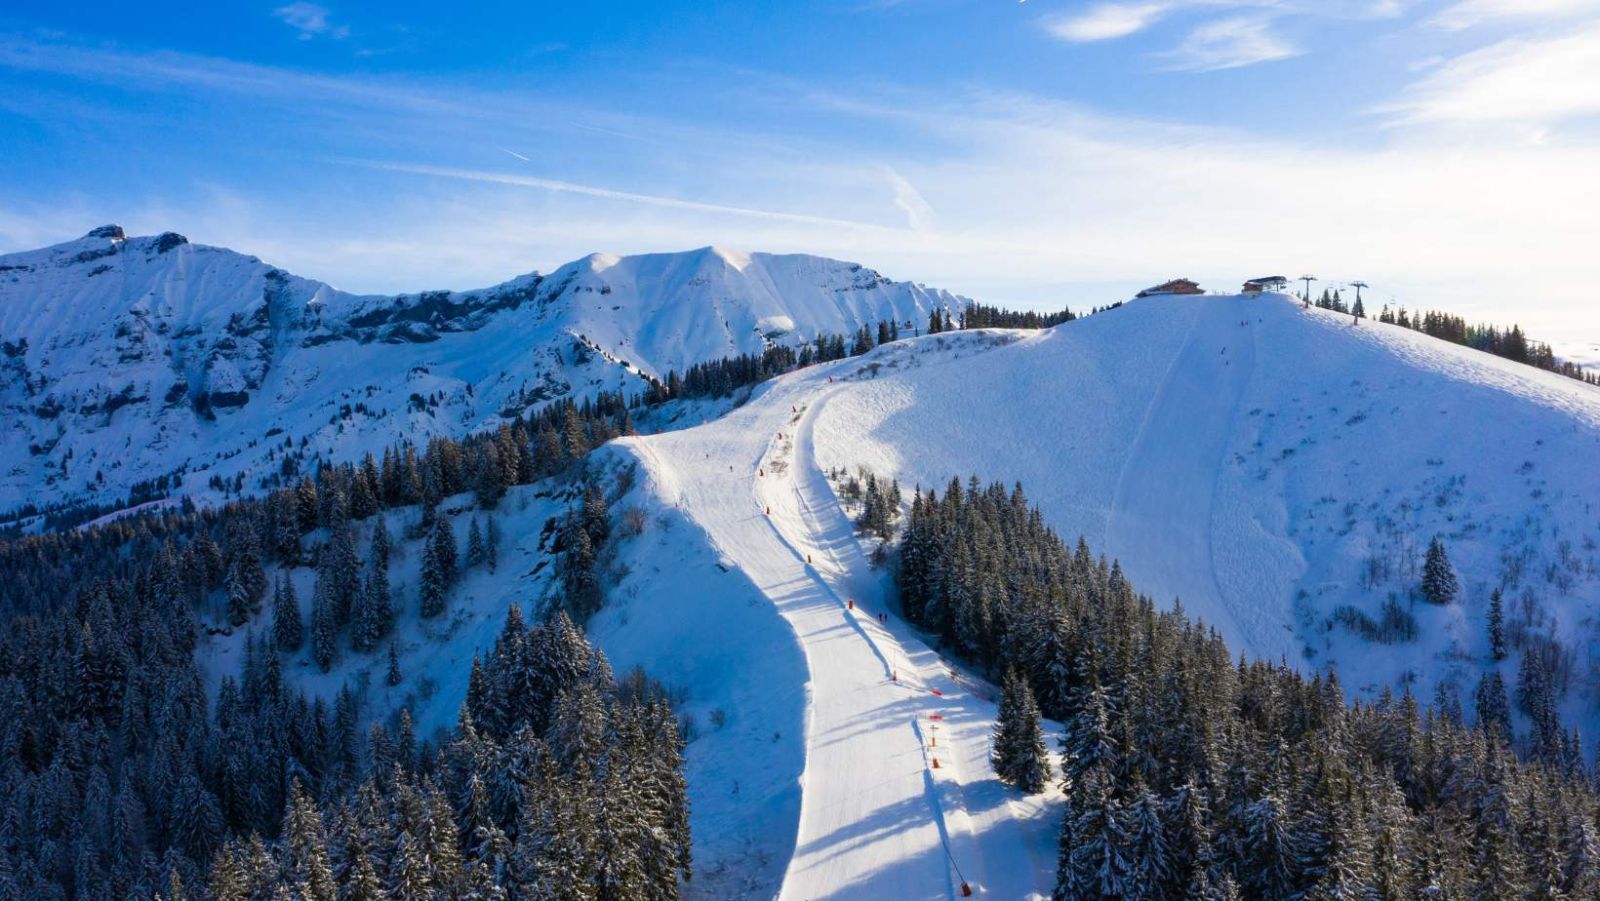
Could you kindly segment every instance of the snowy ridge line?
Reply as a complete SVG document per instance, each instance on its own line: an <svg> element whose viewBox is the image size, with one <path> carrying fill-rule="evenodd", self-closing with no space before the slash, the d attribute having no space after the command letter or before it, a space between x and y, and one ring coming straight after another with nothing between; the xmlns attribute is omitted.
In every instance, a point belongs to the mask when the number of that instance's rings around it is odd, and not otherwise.
<svg viewBox="0 0 1600 901"><path fill-rule="evenodd" d="M1349 334L1358 340L1388 352L1415 366L1456 380L1496 389L1519 398L1543 405L1600 427L1600 387L1486 352L1440 339L1403 327L1364 319L1360 325L1352 326L1353 318L1347 314L1311 306L1301 308L1299 312L1320 328Z"/></svg>
<svg viewBox="0 0 1600 901"><path fill-rule="evenodd" d="M1406 329L1301 306L1283 295L1220 296L1148 298L1032 336L973 361L891 370L832 395L813 423L818 461L825 469L860 466L905 485L941 485L955 472L1024 486L1048 525L1064 536L1081 535L1160 606L1181 598L1188 616L1213 628L1238 652L1315 671L1337 668L1353 698L1368 702L1405 685L1422 698L1449 680L1466 696L1490 668L1510 682L1518 676L1518 655L1495 662L1487 645L1488 598L1497 585L1533 610L1527 616L1583 665L1600 645L1600 519L1600 468L1600 388ZM1417 585L1420 550L1438 534L1464 586L1459 604L1408 606L1415 632L1395 641L1367 638L1337 618L1347 608L1378 621L1391 594L1403 605ZM1593 737L1600 686L1586 675L1563 699L1563 715Z"/></svg>
<svg viewBox="0 0 1600 901"><path fill-rule="evenodd" d="M368 296L350 294L228 249L191 244L180 236L111 238L99 229L79 240L0 258L0 334L7 344L0 363L0 511L119 502L165 479L159 490L207 504L263 490L260 481L289 461L304 471L321 461L352 462L406 441L422 446L433 436L460 438L569 399L579 404L601 393L630 395L694 365L808 342L819 334L846 335L881 321L924 321L933 307L964 308L968 299L910 282L895 282L862 265L802 255L736 254L711 248L675 253L583 258L545 275L531 272L486 289Z"/></svg>

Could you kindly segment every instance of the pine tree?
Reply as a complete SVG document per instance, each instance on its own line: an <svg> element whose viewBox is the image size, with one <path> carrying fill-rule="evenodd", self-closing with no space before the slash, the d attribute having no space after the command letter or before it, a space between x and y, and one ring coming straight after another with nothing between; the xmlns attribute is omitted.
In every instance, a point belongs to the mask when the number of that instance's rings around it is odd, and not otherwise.
<svg viewBox="0 0 1600 901"><path fill-rule="evenodd" d="M475 516L470 522L466 560L468 569L481 567L486 561L486 551L483 533L478 524L478 520Z"/></svg>
<svg viewBox="0 0 1600 901"><path fill-rule="evenodd" d="M1249 880L1245 886L1253 896L1274 901L1286 901L1294 896L1299 879L1308 871L1302 855L1301 843L1283 801L1274 795L1269 795L1247 807L1244 817L1244 862L1248 868Z"/></svg>
<svg viewBox="0 0 1600 901"><path fill-rule="evenodd" d="M298 600L295 593L292 580L288 573L283 573L279 578L275 587L273 611L273 629L274 641L279 649L291 653L300 649L304 639L304 630Z"/></svg>
<svg viewBox="0 0 1600 901"><path fill-rule="evenodd" d="M328 672L331 668L337 653L337 641L338 629L334 604L329 595L325 580L319 578L313 598L310 628L310 641L312 657L323 672Z"/></svg>
<svg viewBox="0 0 1600 901"><path fill-rule="evenodd" d="M598 547L606 541L610 533L610 523L609 510L604 492L598 484L591 483L585 488L582 512L582 527L587 533L591 544Z"/></svg>
<svg viewBox="0 0 1600 901"><path fill-rule="evenodd" d="M392 627L394 616L388 570L390 555L390 539L383 518L379 517L374 528L368 557L367 574L356 602L352 643L354 649L364 652L374 649Z"/></svg>
<svg viewBox="0 0 1600 901"><path fill-rule="evenodd" d="M310 901L335 901L337 895L320 814L315 805L305 794L299 782L295 780L290 787L290 798L283 825L282 872L295 896Z"/></svg>
<svg viewBox="0 0 1600 901"><path fill-rule="evenodd" d="M1134 890L1127 853L1129 845L1122 803L1111 790L1114 779L1103 767L1097 766L1085 772L1068 801L1060 844L1059 883L1054 896L1059 901L1075 901L1079 899L1114 899L1126 897Z"/></svg>
<svg viewBox="0 0 1600 901"><path fill-rule="evenodd" d="M1083 774L1095 768L1117 769L1118 749L1112 733L1111 716L1107 694L1095 678L1075 691L1076 699L1070 704L1077 710L1068 720L1060 742L1065 773L1075 784Z"/></svg>
<svg viewBox="0 0 1600 901"><path fill-rule="evenodd" d="M370 570L357 603L351 641L353 649L363 652L373 650L392 627L393 615L387 572L375 566Z"/></svg>
<svg viewBox="0 0 1600 901"><path fill-rule="evenodd" d="M1475 697L1475 707L1478 725L1486 734L1498 734L1501 739L1509 743L1512 739L1511 715L1508 695L1502 678L1498 670L1489 670L1480 680Z"/></svg>
<svg viewBox="0 0 1600 901"><path fill-rule="evenodd" d="M228 622L235 627L243 626L258 610L265 586L265 577L259 560L252 549L236 554L229 564L224 583L227 600Z"/></svg>
<svg viewBox="0 0 1600 901"><path fill-rule="evenodd" d="M583 456L589 450L589 440L575 404L570 399L566 402L562 433L563 450L567 461L575 460Z"/></svg>
<svg viewBox="0 0 1600 901"><path fill-rule="evenodd" d="M397 645L391 641L388 652L388 664L386 676L386 684L392 687L397 686L404 680L400 667Z"/></svg>
<svg viewBox="0 0 1600 901"><path fill-rule="evenodd" d="M489 572L494 573L497 567L501 537L500 529L496 517L490 516L488 520L485 543L485 556Z"/></svg>
<svg viewBox="0 0 1600 901"><path fill-rule="evenodd" d="M1450 564L1442 541L1436 536L1431 541L1426 554L1421 588L1424 598L1431 603L1439 605L1447 605L1455 602L1459 593L1459 585L1456 574Z"/></svg>
<svg viewBox="0 0 1600 901"><path fill-rule="evenodd" d="M599 897L595 869L595 825L589 800L579 793L583 785L562 778L553 761L543 756L537 773L527 784L512 862L512 872L520 897L547 899L554 901L591 901Z"/></svg>
<svg viewBox="0 0 1600 901"><path fill-rule="evenodd" d="M561 562L565 607L577 620L584 621L600 609L602 599L599 584L593 571L595 560L593 547L588 530L579 523L567 528L567 547Z"/></svg>
<svg viewBox="0 0 1600 901"><path fill-rule="evenodd" d="M1494 661L1501 661L1506 658L1507 652L1502 593L1500 589L1496 588L1491 595L1488 619L1488 633L1491 656Z"/></svg>
<svg viewBox="0 0 1600 901"><path fill-rule="evenodd" d="M387 897L384 885L369 855L365 853L360 853L351 872L345 880L344 901L386 901Z"/></svg>
<svg viewBox="0 0 1600 901"><path fill-rule="evenodd" d="M1520 832L1518 825L1520 818L1519 806L1506 782L1507 772L1499 750L1490 750L1483 778L1483 790L1474 812L1473 825L1476 833L1473 845L1473 894L1477 899L1524 898L1526 890L1524 857L1519 846Z"/></svg>
<svg viewBox="0 0 1600 901"><path fill-rule="evenodd" d="M1009 670L1003 683L1003 692L994 733L991 760L997 776L1028 794L1044 791L1050 774L1048 755L1040 722L1040 713L1031 689L1015 670Z"/></svg>
<svg viewBox="0 0 1600 901"><path fill-rule="evenodd" d="M1127 898L1162 899L1164 888L1172 881L1173 871L1161 805L1154 793L1147 787L1140 787L1128 811L1127 822L1129 878Z"/></svg>
<svg viewBox="0 0 1600 901"><path fill-rule="evenodd" d="M437 516L425 550L421 578L422 583L420 612L422 617L431 618L440 615L445 609L447 595L456 575L457 553L454 536L448 519L443 516Z"/></svg>

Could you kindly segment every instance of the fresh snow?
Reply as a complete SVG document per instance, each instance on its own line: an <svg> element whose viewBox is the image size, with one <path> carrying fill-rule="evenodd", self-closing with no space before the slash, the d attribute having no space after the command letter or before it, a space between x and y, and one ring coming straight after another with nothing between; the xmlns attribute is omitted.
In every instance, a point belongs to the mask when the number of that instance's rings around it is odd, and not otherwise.
<svg viewBox="0 0 1600 901"><path fill-rule="evenodd" d="M744 688L732 721L752 710L782 709L788 721L769 744L804 747L799 760L767 750L765 735L750 736L745 767L764 770L760 785L777 786L779 802L754 808L787 811L789 793L799 787L799 819L784 832L787 858L779 898L957 898L963 881L996 898L1047 897L1053 884L1059 797L1052 793L1030 799L1000 783L987 762L996 710L994 689L956 671L894 615L888 572L874 570L815 458L812 433L819 415L846 384L826 380L852 371L848 361L780 380L757 400L706 427L621 442L643 465L651 492L699 526L712 546L776 609L790 629L788 637L773 636L770 624L751 636L708 623L702 643L737 634L740 644L760 643L765 660L733 678ZM694 784L696 812L730 803L728 784ZM718 835L697 831L697 841L712 847L696 854L720 858L726 851ZM625 629L608 630L604 613L595 632L609 652ZM651 671L670 678L679 666L670 654L650 662ZM654 582L659 604L684 595ZM797 669L790 646L802 651L803 669ZM803 698L792 692L803 681Z"/></svg>
<svg viewBox="0 0 1600 901"><path fill-rule="evenodd" d="M580 402L602 390L636 394L653 378L708 360L811 340L820 332L850 332L883 319L922 323L934 306L958 309L968 301L949 293L888 279L860 265L801 255L745 254L718 249L624 257L592 255L544 275L533 273L478 291L360 297L281 271L254 257L186 242L181 236L127 237L108 227L66 244L0 257L0 515L23 505L121 501L140 482L183 471L181 493L216 501L212 480L244 478L243 491L256 492L262 475L277 472L289 446L309 459L347 462L405 439L422 445L430 436L460 436L568 397Z"/></svg>
<svg viewBox="0 0 1600 901"><path fill-rule="evenodd" d="M1490 591L1514 570L1506 590L1508 617L1528 604L1533 631L1551 632L1574 649L1578 664L1568 712L1588 723L1600 694L1600 669L1590 662L1600 600L1600 468L1600 389L1413 332L1302 306L1282 295L1150 298L1040 333L954 366L917 367L918 341L879 352L881 375L838 395L816 422L818 461L824 468L863 466L908 485L942 486L953 476L1020 481L1053 526L1120 560L1135 586L1218 627L1235 650L1312 669L1333 665L1358 697L1408 684L1427 701L1437 680L1455 680L1467 699L1488 659L1484 622ZM1370 644L1329 619L1345 604L1374 617L1391 592L1407 607L1428 539L1441 535L1466 590L1458 608L1411 607L1421 627L1417 642ZM1374 562L1389 567L1389 576L1368 582L1362 574ZM1515 657L1502 665L1509 685L1515 682Z"/></svg>
<svg viewBox="0 0 1600 901"><path fill-rule="evenodd" d="M658 519L620 553L629 568L591 632L622 666L637 662L685 690L702 732L688 748L701 897L953 897L960 887L952 863L988 898L1025 898L1053 887L1059 794L1025 798L996 781L987 761L994 689L956 671L896 616L887 573L873 570L822 473L841 466L941 489L951 477L1020 480L1055 528L1121 560L1135 586L1218 627L1235 650L1315 670L1333 665L1356 698L1408 686L1425 699L1446 679L1467 694L1490 666L1484 626L1489 590L1515 568L1508 612L1569 645L1578 664L1565 712L1594 735L1596 625L1600 393L1593 387L1399 329L1307 308L1283 296L1148 298L1043 332L967 331L904 341L769 382L744 406L700 428L621 441L613 451L639 462L643 478L633 497ZM1461 604L1441 610L1409 599L1427 540L1442 534L1465 587ZM1330 620L1343 604L1374 616L1390 593L1419 620L1416 641L1373 644ZM940 769L931 768L932 713L941 714ZM1363 576L1372 560L1393 570L1375 581ZM1498 665L1514 685L1518 656Z"/></svg>
<svg viewBox="0 0 1600 901"><path fill-rule="evenodd" d="M1466 694L1490 665L1483 628L1489 588L1508 579L1508 614L1566 643L1577 663L1566 712L1593 734L1597 643L1600 389L1398 329L1309 308L1282 296L1150 298L1043 332L969 331L913 339L770 381L728 414L694 428L617 441L590 460L603 484L631 467L633 487L612 503L619 522L634 521L602 564L609 601L588 627L620 672L637 664L683 693L680 710L696 725L686 753L697 866L689 897L956 898L963 878L986 898L1047 897L1053 883L1061 800L1056 789L1028 798L998 782L987 763L995 689L946 661L897 615L889 573L874 568L823 473L841 466L941 489L953 476L1020 481L1054 528L1121 560L1135 586L1218 627L1236 650L1313 670L1334 665L1354 697L1408 685L1426 700L1437 681L1455 681ZM465 661L490 645L510 603L536 606L550 590L539 541L544 523L572 500L559 484L514 488L495 514L507 539L499 573L467 575L442 622L415 621L415 544L396 551L405 686L381 687L382 652L306 680L326 692L363 673L377 712L411 707L424 734L450 725L465 692ZM1428 538L1442 535L1464 586L1461 604L1441 609L1408 600ZM1345 605L1374 617L1391 593L1418 618L1416 641L1372 644L1331 619ZM461 536L472 513L463 497L444 505ZM236 636L208 638L219 655L238 648ZM389 514L397 537L415 512ZM1517 654L1500 667L1514 681Z"/></svg>

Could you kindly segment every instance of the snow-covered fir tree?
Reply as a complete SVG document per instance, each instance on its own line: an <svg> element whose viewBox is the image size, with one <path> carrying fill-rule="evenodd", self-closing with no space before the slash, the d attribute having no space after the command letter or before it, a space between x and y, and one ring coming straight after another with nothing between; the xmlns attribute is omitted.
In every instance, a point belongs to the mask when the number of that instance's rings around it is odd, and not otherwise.
<svg viewBox="0 0 1600 901"><path fill-rule="evenodd" d="M433 527L429 534L424 554L421 578L420 613L423 618L433 618L443 613L446 605L448 593L456 577L457 553L456 540L448 518L443 515L436 515Z"/></svg>
<svg viewBox="0 0 1600 901"><path fill-rule="evenodd" d="M1013 671L1008 671L1004 684L993 740L991 760L997 776L1029 794L1043 791L1050 777L1050 764L1040 720L1040 712L1029 685Z"/></svg>
<svg viewBox="0 0 1600 901"><path fill-rule="evenodd" d="M1421 585L1421 591L1424 598L1432 604L1445 605L1453 603L1457 600L1460 590L1457 576L1449 561L1443 542L1437 536L1432 539L1426 552Z"/></svg>
<svg viewBox="0 0 1600 901"><path fill-rule="evenodd" d="M300 649L304 639L302 616L292 580L286 575L280 575L275 585L272 624L274 640L279 649L291 653Z"/></svg>

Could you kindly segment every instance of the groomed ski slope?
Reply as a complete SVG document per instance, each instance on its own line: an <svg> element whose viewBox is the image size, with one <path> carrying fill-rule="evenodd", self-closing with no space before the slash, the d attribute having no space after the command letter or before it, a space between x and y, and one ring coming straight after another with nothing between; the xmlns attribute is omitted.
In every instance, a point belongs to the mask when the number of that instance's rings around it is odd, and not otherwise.
<svg viewBox="0 0 1600 901"><path fill-rule="evenodd" d="M1052 888L1060 796L1024 798L994 780L985 758L995 711L986 688L952 672L906 625L890 615L888 574L872 569L823 472L861 467L911 485L943 487L953 476L1020 481L1054 528L1119 560L1138 589L1218 627L1235 651L1315 670L1335 665L1348 692L1363 698L1406 685L1425 701L1446 680L1467 696L1493 666L1514 685L1519 651L1497 664L1488 655L1484 624L1489 590L1505 583L1512 616L1568 645L1580 663L1564 712L1594 738L1596 622L1600 622L1600 390L1401 329L1303 307L1285 296L1153 298L1043 332L964 332L914 339L768 382L744 407L702 427L620 443L643 464L645 486L691 536L660 537L657 573L704 540L727 573L690 576L710 592L663 587L655 608L629 599L598 616L595 634L614 656L694 687L693 707L726 704L733 725L689 745L698 859L747 873L737 894L808 898L943 898L959 892L961 874L984 896L1022 899ZM1446 540L1463 588L1459 603L1443 608L1410 601L1423 548L1434 534ZM1344 606L1375 618L1392 595L1418 620L1415 638L1383 645L1362 637L1333 617ZM720 659L685 673L657 641ZM756 866L737 862L739 838L705 825L738 823ZM754 615L770 602L789 634ZM738 609L741 626L718 627L726 605ZM690 893L730 896L701 881Z"/></svg>
<svg viewBox="0 0 1600 901"><path fill-rule="evenodd" d="M1028 798L998 782L987 761L995 711L993 689L955 672L906 625L889 613L887 574L874 571L814 456L812 430L818 414L847 383L828 380L853 370L847 361L780 380L754 402L709 426L630 441L656 491L703 529L711 542L776 606L803 651L807 672L801 802L792 853L781 883L780 898L941 899L961 896L963 881L978 894L1005 899L1047 896L1054 883L1056 819L1055 794Z"/></svg>

